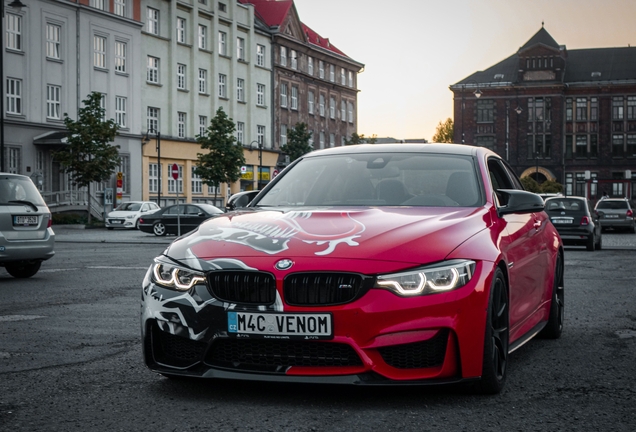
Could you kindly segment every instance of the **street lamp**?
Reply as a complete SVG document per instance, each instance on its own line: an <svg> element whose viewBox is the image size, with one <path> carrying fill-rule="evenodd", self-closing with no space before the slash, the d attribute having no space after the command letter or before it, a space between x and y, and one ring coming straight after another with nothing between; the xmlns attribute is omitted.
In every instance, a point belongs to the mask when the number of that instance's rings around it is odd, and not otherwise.
<svg viewBox="0 0 636 432"><path fill-rule="evenodd" d="M510 105L510 101L506 101L506 141L505 145L506 155L506 161L510 160L509 159L509 117ZM521 106L517 106L517 108L513 110L519 115L521 114L522 110ZM516 134L518 139L518 118L517 120L517 132Z"/></svg>
<svg viewBox="0 0 636 432"><path fill-rule="evenodd" d="M151 128L146 134L143 139L144 144L150 142L149 134L154 133L156 136L157 165L158 167L158 188L157 201L157 205L161 207L161 193L162 179L161 158L160 153L161 143L160 132L155 130Z"/></svg>
<svg viewBox="0 0 636 432"><path fill-rule="evenodd" d="M262 155L263 143L256 140L250 143L250 150L251 152L253 148L252 144L256 143L258 147L259 153L258 158L259 156L259 166L258 171L257 186L256 190L260 190L260 188L262 177Z"/></svg>
<svg viewBox="0 0 636 432"><path fill-rule="evenodd" d="M461 143L463 144L465 143L464 124L464 95L467 84L474 84L477 88L473 93L477 99L481 97L482 93L479 87L479 83L472 79L462 83L462 88L461 111Z"/></svg>
<svg viewBox="0 0 636 432"><path fill-rule="evenodd" d="M5 114L4 101L6 96L4 93L4 59L5 45L2 43L2 50L0 53L0 172L5 172L5 158L4 135L4 120ZM4 21L5 23L4 2L3 0L1 2L0 37L0 41L4 40L5 36ZM19 10L26 6L18 0L15 0L7 6Z"/></svg>

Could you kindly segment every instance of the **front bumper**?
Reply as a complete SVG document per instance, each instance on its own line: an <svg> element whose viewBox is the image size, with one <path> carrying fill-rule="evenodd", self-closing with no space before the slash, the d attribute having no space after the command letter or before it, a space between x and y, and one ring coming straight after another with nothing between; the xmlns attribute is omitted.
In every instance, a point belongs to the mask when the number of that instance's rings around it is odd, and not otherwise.
<svg viewBox="0 0 636 432"><path fill-rule="evenodd" d="M105 225L108 228L136 228L136 219L116 218L106 218Z"/></svg>
<svg viewBox="0 0 636 432"><path fill-rule="evenodd" d="M360 298L348 304L325 307L294 307L283 304L283 312L331 312L333 319L333 338L329 340L293 340L228 334L228 311L264 311L264 307L241 308L237 305L222 302L212 297L205 284L196 285L186 293L176 292L154 284L148 274L144 281L142 295L141 326L145 362L152 371L168 375L287 382L373 384L432 384L451 383L479 377L482 369L483 343L488 298L492 263L478 263L475 275L467 285L456 290L440 294L407 298L400 297L386 290L372 289Z"/></svg>

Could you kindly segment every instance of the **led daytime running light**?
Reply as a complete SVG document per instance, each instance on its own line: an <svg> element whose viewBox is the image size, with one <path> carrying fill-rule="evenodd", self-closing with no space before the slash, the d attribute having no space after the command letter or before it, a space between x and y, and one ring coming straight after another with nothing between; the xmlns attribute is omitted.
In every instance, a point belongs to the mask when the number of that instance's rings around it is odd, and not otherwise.
<svg viewBox="0 0 636 432"><path fill-rule="evenodd" d="M165 279L162 275L160 271L164 264L155 264L153 271L155 281L161 285L179 290L180 291L187 291L195 285L205 281L204 276L199 276L187 270L184 271L174 266L170 272L170 279ZM187 283L182 282L182 277L180 277L180 273L186 273L190 273L184 275Z"/></svg>

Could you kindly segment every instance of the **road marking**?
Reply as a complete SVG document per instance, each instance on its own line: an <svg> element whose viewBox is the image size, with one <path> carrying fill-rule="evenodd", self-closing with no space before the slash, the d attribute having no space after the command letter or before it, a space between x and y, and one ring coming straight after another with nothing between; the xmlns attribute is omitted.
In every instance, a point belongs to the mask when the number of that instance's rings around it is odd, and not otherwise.
<svg viewBox="0 0 636 432"><path fill-rule="evenodd" d="M42 318L46 318L45 316L25 315L6 315L4 316L0 316L0 322L11 322L22 321L38 319Z"/></svg>
<svg viewBox="0 0 636 432"><path fill-rule="evenodd" d="M619 330L614 333L621 339L623 339L636 338L636 330L625 329L623 330Z"/></svg>

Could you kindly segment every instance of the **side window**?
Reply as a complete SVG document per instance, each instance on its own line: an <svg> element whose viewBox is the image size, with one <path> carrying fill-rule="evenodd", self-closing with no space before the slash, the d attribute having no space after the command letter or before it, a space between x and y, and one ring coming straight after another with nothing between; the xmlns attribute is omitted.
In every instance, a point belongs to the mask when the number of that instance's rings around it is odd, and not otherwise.
<svg viewBox="0 0 636 432"><path fill-rule="evenodd" d="M142 212L144 212L148 211L148 205L146 204L144 204L141 209Z"/></svg>
<svg viewBox="0 0 636 432"><path fill-rule="evenodd" d="M498 159L490 158L488 161L488 166L489 176L493 190L495 191L498 203L496 205L507 205L503 200L503 196L496 192L500 189L520 189L515 187L504 166Z"/></svg>
<svg viewBox="0 0 636 432"><path fill-rule="evenodd" d="M515 189L525 190L519 179L512 169L508 164L504 163L504 166L507 172L510 179L511 179Z"/></svg>

